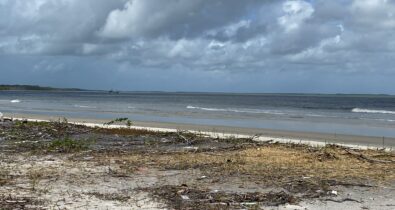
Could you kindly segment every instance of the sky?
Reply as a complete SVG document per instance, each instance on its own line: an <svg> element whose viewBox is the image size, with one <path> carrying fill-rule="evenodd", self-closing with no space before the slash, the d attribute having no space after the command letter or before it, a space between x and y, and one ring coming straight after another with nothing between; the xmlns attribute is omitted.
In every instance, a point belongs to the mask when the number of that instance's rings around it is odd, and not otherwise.
<svg viewBox="0 0 395 210"><path fill-rule="evenodd" d="M46 86L109 90L152 91L242 92L342 93L372 93L395 94L395 0L117 0L0 0L0 84L30 84Z"/></svg>

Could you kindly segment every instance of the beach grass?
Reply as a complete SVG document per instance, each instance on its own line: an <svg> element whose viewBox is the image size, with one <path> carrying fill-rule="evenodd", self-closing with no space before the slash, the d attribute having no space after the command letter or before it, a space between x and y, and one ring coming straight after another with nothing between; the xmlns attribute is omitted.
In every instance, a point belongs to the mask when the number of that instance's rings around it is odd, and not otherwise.
<svg viewBox="0 0 395 210"><path fill-rule="evenodd" d="M336 147L329 145L322 148L315 148L290 144L277 144L262 147L242 149L234 151L198 152L180 152L168 154L131 154L111 157L111 159L129 166L144 166L157 167L163 169L173 169L177 170L196 169L204 170L208 174L215 174L215 176L229 176L233 175L248 176L252 176L264 182L273 184L288 181L292 179L312 178L312 179L354 181L373 180L382 182L395 179L395 163L381 164L373 163L350 154L341 147ZM387 160L395 161L395 156L381 151L367 150L359 152L375 157L381 157Z"/></svg>

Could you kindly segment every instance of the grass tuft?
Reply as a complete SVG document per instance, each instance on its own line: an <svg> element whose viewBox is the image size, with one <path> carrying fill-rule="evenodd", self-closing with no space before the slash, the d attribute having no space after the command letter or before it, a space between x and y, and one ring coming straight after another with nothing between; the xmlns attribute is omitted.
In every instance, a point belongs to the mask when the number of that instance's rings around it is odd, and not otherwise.
<svg viewBox="0 0 395 210"><path fill-rule="evenodd" d="M51 141L47 147L48 150L51 151L56 151L62 153L68 153L77 152L88 149L90 144L92 144L93 140L75 140L67 137L63 139L59 139Z"/></svg>

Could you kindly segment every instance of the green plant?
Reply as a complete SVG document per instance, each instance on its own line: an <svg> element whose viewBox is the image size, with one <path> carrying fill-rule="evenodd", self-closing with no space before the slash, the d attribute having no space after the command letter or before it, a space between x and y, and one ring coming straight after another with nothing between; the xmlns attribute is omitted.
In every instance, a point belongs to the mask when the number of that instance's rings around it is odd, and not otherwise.
<svg viewBox="0 0 395 210"><path fill-rule="evenodd" d="M51 142L48 146L48 150L51 151L56 151L65 153L76 152L88 149L89 145L94 141L92 140L75 140L67 137L63 139L58 139Z"/></svg>
<svg viewBox="0 0 395 210"><path fill-rule="evenodd" d="M117 118L113 120L103 124L106 125L111 125L115 123L120 123L124 122L125 123L127 127L131 127L133 124L131 120L127 118Z"/></svg>
<svg viewBox="0 0 395 210"><path fill-rule="evenodd" d="M126 125L129 127L133 126L132 125L132 121L128 119L126 122Z"/></svg>

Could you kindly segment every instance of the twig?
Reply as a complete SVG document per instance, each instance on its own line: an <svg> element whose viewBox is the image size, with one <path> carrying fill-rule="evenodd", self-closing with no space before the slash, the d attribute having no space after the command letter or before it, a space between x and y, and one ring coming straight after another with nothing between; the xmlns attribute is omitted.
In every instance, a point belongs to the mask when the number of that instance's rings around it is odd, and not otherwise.
<svg viewBox="0 0 395 210"><path fill-rule="evenodd" d="M359 158L366 160L373 163L373 162L384 163L395 163L395 161L389 160L384 160L374 159L366 156L360 153L347 149L344 150L349 154L356 156Z"/></svg>
<svg viewBox="0 0 395 210"><path fill-rule="evenodd" d="M190 141L185 137L179 133L176 134L181 138L189 145L190 145Z"/></svg>
<svg viewBox="0 0 395 210"><path fill-rule="evenodd" d="M336 200L331 198L328 198L324 200L326 201L330 201L340 203L346 202L348 201L353 202L362 203L362 201L360 201L350 198L345 198L340 200Z"/></svg>
<svg viewBox="0 0 395 210"><path fill-rule="evenodd" d="M360 183L356 183L346 182L334 180L325 180L325 183L329 184L331 186L337 186L354 187L377 187L377 186L366 184Z"/></svg>

